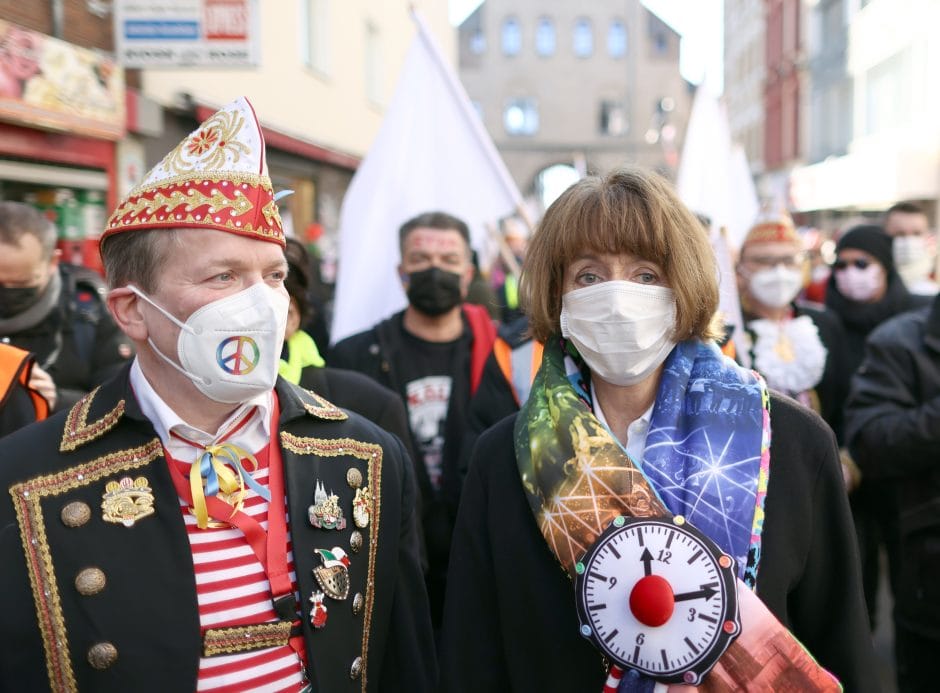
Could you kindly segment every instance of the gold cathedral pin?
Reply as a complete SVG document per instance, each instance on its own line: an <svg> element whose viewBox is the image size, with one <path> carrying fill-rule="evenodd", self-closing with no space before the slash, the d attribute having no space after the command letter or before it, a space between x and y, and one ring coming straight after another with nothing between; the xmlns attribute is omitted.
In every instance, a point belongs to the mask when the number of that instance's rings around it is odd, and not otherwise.
<svg viewBox="0 0 940 693"><path fill-rule="evenodd" d="M154 497L148 481L145 477L138 477L134 479L124 477L117 481L111 481L106 484L101 506L103 513L103 519L107 522L122 524L126 527L132 527L137 521L154 513Z"/></svg>

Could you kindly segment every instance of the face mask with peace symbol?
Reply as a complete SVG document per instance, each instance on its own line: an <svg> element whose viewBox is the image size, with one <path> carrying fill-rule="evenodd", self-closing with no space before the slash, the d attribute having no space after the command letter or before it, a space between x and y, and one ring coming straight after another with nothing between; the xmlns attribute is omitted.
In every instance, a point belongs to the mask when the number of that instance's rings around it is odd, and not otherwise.
<svg viewBox="0 0 940 693"><path fill-rule="evenodd" d="M239 404L272 389L275 382L286 327L289 299L262 282L247 289L205 305L192 313L184 324L135 286L127 286L180 328L177 344L179 364L162 353L148 336L148 343L163 360L188 377L205 396L220 403Z"/></svg>

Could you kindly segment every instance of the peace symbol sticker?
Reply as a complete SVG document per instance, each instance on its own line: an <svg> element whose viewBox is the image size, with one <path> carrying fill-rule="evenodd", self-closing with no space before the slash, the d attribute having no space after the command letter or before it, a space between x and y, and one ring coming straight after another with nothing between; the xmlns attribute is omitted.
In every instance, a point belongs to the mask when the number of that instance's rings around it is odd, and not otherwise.
<svg viewBox="0 0 940 693"><path fill-rule="evenodd" d="M256 367L260 359L260 349L252 338L247 336L232 336L222 341L218 346L216 354L217 362L226 373L238 376L248 375Z"/></svg>

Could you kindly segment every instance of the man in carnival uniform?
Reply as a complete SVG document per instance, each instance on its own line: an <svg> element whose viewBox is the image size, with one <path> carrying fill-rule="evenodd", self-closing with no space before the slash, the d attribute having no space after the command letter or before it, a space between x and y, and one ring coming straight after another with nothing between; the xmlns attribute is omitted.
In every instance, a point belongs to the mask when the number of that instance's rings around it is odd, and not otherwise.
<svg viewBox="0 0 940 693"><path fill-rule="evenodd" d="M844 337L841 323L837 316L820 304L808 304L796 300L807 279L803 242L786 213L759 220L747 234L742 245L737 270L738 286L745 323L745 341L738 345L739 359L758 371L765 379L769 387L786 394L818 412L834 431L840 444L842 439L842 407L846 394L837 359L842 352ZM843 456L847 479L857 478L857 473L847 456Z"/></svg>
<svg viewBox="0 0 940 693"><path fill-rule="evenodd" d="M0 447L7 500L1 504L2 554L0 690L185 691L371 691L431 689L436 674L426 596L418 562L413 471L399 441L362 418L339 409L314 394L276 378L288 307L283 232L266 168L263 136L249 101L240 98L213 115L152 170L111 215L101 244L109 285L108 310L137 347L138 358L117 377L93 391L69 411L5 439Z"/></svg>
<svg viewBox="0 0 940 693"><path fill-rule="evenodd" d="M522 409L485 432L474 448L454 533L441 652L442 685L446 691L651 691L665 683L688 683L709 691L770 690L830 691L839 688L827 669L850 690L875 690L870 637L866 631L856 550L833 435L816 415L769 390L760 377L722 356L716 345L717 272L704 230L661 176L628 168L572 185L547 211L528 251L521 286L533 336L545 344L541 365Z"/></svg>

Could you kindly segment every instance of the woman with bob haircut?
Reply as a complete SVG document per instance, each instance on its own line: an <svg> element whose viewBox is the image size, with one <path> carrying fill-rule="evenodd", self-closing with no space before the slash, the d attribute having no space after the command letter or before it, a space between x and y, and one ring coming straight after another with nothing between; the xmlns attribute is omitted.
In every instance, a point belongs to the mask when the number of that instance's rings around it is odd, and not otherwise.
<svg viewBox="0 0 940 693"><path fill-rule="evenodd" d="M483 434L474 448L453 537L441 648L443 691L649 691L686 683L707 690L839 690L876 690L878 685L859 578L858 557L833 434L818 416L789 399L768 391L760 376L723 356L716 346L718 294L716 263L705 230L662 177L640 169L626 169L576 182L550 206L529 246L520 285L532 335L545 344L543 359L524 407Z"/></svg>

